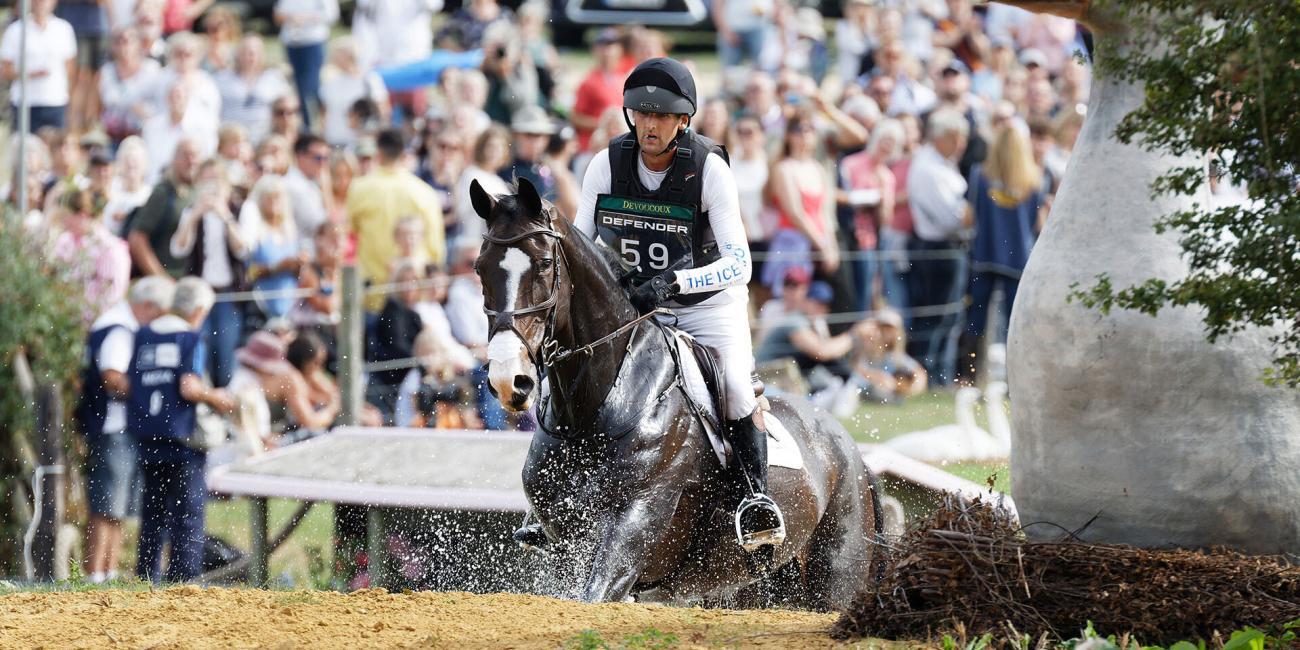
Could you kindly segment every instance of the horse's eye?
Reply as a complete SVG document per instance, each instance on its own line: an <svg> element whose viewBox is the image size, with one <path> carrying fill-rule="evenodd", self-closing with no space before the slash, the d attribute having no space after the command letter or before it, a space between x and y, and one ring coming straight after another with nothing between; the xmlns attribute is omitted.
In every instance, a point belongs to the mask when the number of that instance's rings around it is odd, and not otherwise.
<svg viewBox="0 0 1300 650"><path fill-rule="evenodd" d="M539 271L546 271L551 269L553 265L553 260L548 258L543 258L536 261L536 265Z"/></svg>

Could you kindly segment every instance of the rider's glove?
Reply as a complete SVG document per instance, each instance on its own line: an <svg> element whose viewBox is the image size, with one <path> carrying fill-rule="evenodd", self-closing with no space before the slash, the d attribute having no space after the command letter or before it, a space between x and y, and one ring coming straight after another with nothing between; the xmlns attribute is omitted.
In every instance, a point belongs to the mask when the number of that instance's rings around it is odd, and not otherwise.
<svg viewBox="0 0 1300 650"><path fill-rule="evenodd" d="M651 312L664 302L677 295L680 292L675 280L675 269L657 276L633 289L629 297L632 303L641 315Z"/></svg>

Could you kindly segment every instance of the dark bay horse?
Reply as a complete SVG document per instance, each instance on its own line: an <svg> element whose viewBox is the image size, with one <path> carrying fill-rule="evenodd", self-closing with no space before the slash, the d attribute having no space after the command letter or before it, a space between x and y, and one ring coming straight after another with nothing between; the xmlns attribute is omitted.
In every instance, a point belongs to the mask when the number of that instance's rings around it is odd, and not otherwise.
<svg viewBox="0 0 1300 650"><path fill-rule="evenodd" d="M521 411L538 406L539 431L534 435L522 479L535 516L553 546L564 549L576 572L577 594L586 601L619 601L628 598L680 602L778 603L820 609L841 606L872 580L880 557L875 543L882 526L876 487L849 435L829 414L773 398L771 412L791 434L802 457L803 470L772 466L769 492L785 512L788 537L767 564L759 567L737 542L731 513L737 501L732 479L713 452L680 379L676 348L667 329L650 319L639 319L605 254L543 201L529 181L520 180L517 195L490 197L475 181L470 188L474 208L488 226L476 265L491 326L488 373L491 390L508 410ZM539 386L544 368L548 391Z"/></svg>

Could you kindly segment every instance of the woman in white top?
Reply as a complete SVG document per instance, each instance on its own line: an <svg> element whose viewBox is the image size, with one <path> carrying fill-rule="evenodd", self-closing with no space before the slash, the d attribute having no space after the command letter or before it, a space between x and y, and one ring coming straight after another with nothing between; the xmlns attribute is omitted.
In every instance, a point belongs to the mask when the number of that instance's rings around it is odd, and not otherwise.
<svg viewBox="0 0 1300 650"><path fill-rule="evenodd" d="M129 136L140 134L142 119L147 113L138 105L156 83L162 68L156 60L145 58L139 33L135 29L128 27L115 31L112 37L112 60L101 68L99 84L100 99L102 104L101 118L106 133L114 143L119 143Z"/></svg>
<svg viewBox="0 0 1300 650"><path fill-rule="evenodd" d="M319 102L320 74L324 61L325 43L328 39L331 26L339 19L339 8L337 0L277 0L274 11L275 22L280 26L280 36L285 46L287 57L293 70L295 86L299 96L303 125L309 130L312 126L312 116Z"/></svg>
<svg viewBox="0 0 1300 650"><path fill-rule="evenodd" d="M355 146L357 137L348 122L348 110L358 99L369 98L380 108L380 121L387 122L389 112L388 93L382 80L376 72L363 70L358 62L353 38L344 36L336 39L330 45L330 58L334 73L321 85L319 93L323 125L323 136L331 146L349 148Z"/></svg>
<svg viewBox="0 0 1300 650"><path fill-rule="evenodd" d="M70 96L69 81L71 77L77 51L76 37L70 23L53 15L56 0L32 0L29 17L10 23L0 38L0 80L10 85L10 100L15 108L11 124L18 124L16 108L21 101L18 66L22 45L21 41L23 28L27 25L26 52L28 105L30 109L30 133L34 133L47 126L63 129Z"/></svg>
<svg viewBox="0 0 1300 650"><path fill-rule="evenodd" d="M102 213L102 219L106 227L117 236L126 237L123 228L126 219L131 212L145 203L153 188L147 181L150 168L147 149L143 140L138 136L131 136L124 140L118 148L116 162L117 172L110 184L106 203Z"/></svg>
<svg viewBox="0 0 1300 650"><path fill-rule="evenodd" d="M454 213L463 228L455 241L448 241L448 250L458 250L461 242L472 242L476 248L482 236L482 219L478 217L471 202L469 189L473 181L477 180L488 194L494 196L509 193L508 187L497 173L510 161L510 134L502 125L493 124L480 135L474 145L472 162L461 175L453 197L455 202Z"/></svg>

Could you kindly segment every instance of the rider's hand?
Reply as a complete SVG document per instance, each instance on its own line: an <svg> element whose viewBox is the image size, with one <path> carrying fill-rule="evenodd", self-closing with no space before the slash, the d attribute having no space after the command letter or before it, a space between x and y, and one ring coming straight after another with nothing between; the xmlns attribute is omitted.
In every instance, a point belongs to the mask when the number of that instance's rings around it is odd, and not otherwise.
<svg viewBox="0 0 1300 650"><path fill-rule="evenodd" d="M679 290L675 278L675 270L655 277L648 281L636 287L631 293L629 298L640 314L645 314L654 310L661 304L677 294Z"/></svg>

